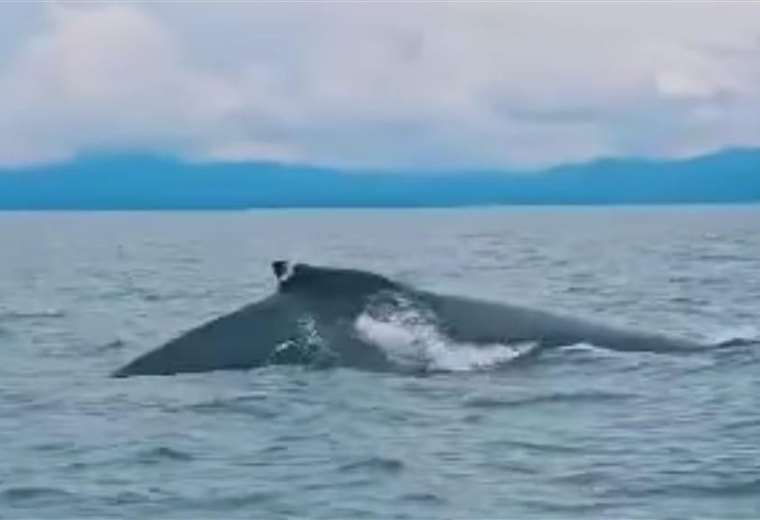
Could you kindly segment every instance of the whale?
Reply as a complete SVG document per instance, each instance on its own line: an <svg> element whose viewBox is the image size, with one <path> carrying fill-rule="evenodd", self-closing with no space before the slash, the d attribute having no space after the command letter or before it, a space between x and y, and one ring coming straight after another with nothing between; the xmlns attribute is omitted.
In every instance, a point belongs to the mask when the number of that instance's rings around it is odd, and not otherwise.
<svg viewBox="0 0 760 520"><path fill-rule="evenodd" d="M443 342L451 349L464 348L487 351L521 345L531 345L526 351L536 353L548 348L584 344L620 351L690 352L710 347L684 338L624 329L531 308L423 290L369 271L321 266L277 260L271 266L277 282L276 290L265 298L203 324L138 357L111 374L116 377L148 375L168 375L226 370L248 370L270 365L293 364L321 367L339 366L372 371L403 371L409 369L408 359L415 359L414 371L424 367L425 342Z"/></svg>

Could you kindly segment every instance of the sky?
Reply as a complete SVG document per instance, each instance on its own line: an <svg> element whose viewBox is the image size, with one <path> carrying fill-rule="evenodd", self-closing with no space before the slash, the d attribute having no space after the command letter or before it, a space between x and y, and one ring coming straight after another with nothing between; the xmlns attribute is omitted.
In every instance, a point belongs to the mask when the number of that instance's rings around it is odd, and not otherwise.
<svg viewBox="0 0 760 520"><path fill-rule="evenodd" d="M275 161L363 169L532 169L605 157L688 157L728 147L760 145L760 3L553 3L267 2L0 3L0 168L64 161L89 152L143 152L164 154L192 161Z"/></svg>

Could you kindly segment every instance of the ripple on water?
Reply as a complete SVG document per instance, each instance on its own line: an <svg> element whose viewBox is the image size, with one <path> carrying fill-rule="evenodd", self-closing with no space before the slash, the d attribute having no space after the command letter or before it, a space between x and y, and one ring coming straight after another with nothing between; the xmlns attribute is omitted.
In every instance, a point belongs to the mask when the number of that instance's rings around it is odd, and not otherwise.
<svg viewBox="0 0 760 520"><path fill-rule="evenodd" d="M106 499L107 504L117 506L122 506L134 504L142 504L147 502L152 498L145 494L133 491L122 491L115 495Z"/></svg>
<svg viewBox="0 0 760 520"><path fill-rule="evenodd" d="M95 350L98 352L104 352L121 350L127 346L127 342L121 339L117 338L117 339L112 340L102 344L98 345Z"/></svg>
<svg viewBox="0 0 760 520"><path fill-rule="evenodd" d="M380 214L345 213L329 218L282 213L52 215L44 219L64 239L55 262L41 261L39 292L33 293L13 274L31 260L47 258L46 248L0 261L0 343L9 353L0 371L0 518L379 518L621 518L758 517L760 421L754 396L760 391L760 347L743 344L760 336L744 326L759 324L760 284L748 261L717 256L726 253L760 259L760 217L757 209L725 220L718 213L699 221L652 209L655 219L628 218L629 212L571 211L485 214L464 210L432 216L403 214L404 227ZM373 374L347 369L320 372L282 366L248 372L114 380L106 377L126 355L159 344L175 331L198 324L272 292L270 249L284 246L283 256L311 256L315 262L401 274L414 286L622 322L718 342L739 339L735 344L688 355L618 352L583 344L545 351L529 363L496 372L416 375ZM702 232L715 232L719 238L681 260L673 255L682 232L685 245L699 244ZM2 231L29 232L7 215L0 220ZM114 240L125 243L127 260L116 259ZM508 255L501 260L485 259L479 247ZM722 245L747 236L747 244L733 252ZM485 232L473 245L460 238L469 231ZM589 248L584 241L592 235L609 248ZM610 226L600 214L620 219L621 225ZM359 251L370 236L373 246Z"/></svg>
<svg viewBox="0 0 760 520"><path fill-rule="evenodd" d="M58 309L43 309L39 310L8 310L0 311L0 321L26 320L39 319L57 319L66 317L65 311Z"/></svg>
<svg viewBox="0 0 760 520"><path fill-rule="evenodd" d="M44 452L73 452L77 450L77 444L72 441L68 441L54 440L56 441L37 443L30 447L34 450Z"/></svg>
<svg viewBox="0 0 760 520"><path fill-rule="evenodd" d="M277 417L277 412L261 404L267 400L267 395L263 393L259 394L249 394L223 398L218 398L206 401L189 404L182 407L180 411L189 411L194 413L206 415L206 414L215 415L221 413L229 413L249 415L261 419L271 419Z"/></svg>
<svg viewBox="0 0 760 520"><path fill-rule="evenodd" d="M141 464L159 464L165 462L177 461L178 462L185 462L194 460L193 455L175 448L164 446L159 446L139 452L136 457L136 461Z"/></svg>
<svg viewBox="0 0 760 520"><path fill-rule="evenodd" d="M278 493L264 491L258 492L252 492L235 495L231 495L216 497L203 504L197 505L203 505L210 509L215 511L220 509L224 510L235 509L259 504L272 501L278 498Z"/></svg>
<svg viewBox="0 0 760 520"><path fill-rule="evenodd" d="M579 392L575 393L554 393L543 395L531 396L523 398L503 398L483 396L466 399L462 405L467 408L481 408L485 409L498 408L516 408L547 404L585 404L602 403L624 401L632 399L637 396L631 394L604 392Z"/></svg>
<svg viewBox="0 0 760 520"><path fill-rule="evenodd" d="M447 502L444 498L436 494L432 493L408 493L399 497L401 501L408 502L416 503L424 505L442 505Z"/></svg>
<svg viewBox="0 0 760 520"><path fill-rule="evenodd" d="M567 444L560 444L544 442L522 440L510 439L504 439L497 442L492 442L491 445L497 445L511 449L516 449L530 452L534 452L538 455L549 453L562 454L587 454L587 449Z"/></svg>
<svg viewBox="0 0 760 520"><path fill-rule="evenodd" d="M47 505L57 503L64 501L69 501L74 498L74 495L60 488L44 487L29 487L20 486L16 487L10 487L0 491L0 500L8 503L13 506L34 506Z"/></svg>
<svg viewBox="0 0 760 520"><path fill-rule="evenodd" d="M594 500L568 500L558 501L548 497L539 500L527 498L518 499L518 503L528 507L539 512L544 516L551 518L560 518L579 515L586 517L596 517L605 511L628 504L618 502Z"/></svg>
<svg viewBox="0 0 760 520"><path fill-rule="evenodd" d="M574 471L561 473L551 477L552 482L581 486L590 488L598 484L609 482L610 475L604 472L596 470L582 470L578 471Z"/></svg>
<svg viewBox="0 0 760 520"><path fill-rule="evenodd" d="M662 494L679 496L694 496L699 497L710 496L722 498L731 498L756 497L760 496L760 478L746 481L729 480L722 482L699 484L681 484L666 486L657 490L648 490L648 494Z"/></svg>
<svg viewBox="0 0 760 520"><path fill-rule="evenodd" d="M742 419L731 421L723 425L723 429L727 432L731 432L735 430L740 430L749 429L754 431L756 429L760 430L760 418L750 418L746 419Z"/></svg>
<svg viewBox="0 0 760 520"><path fill-rule="evenodd" d="M377 457L372 457L346 464L337 469L341 472L349 473L356 472L366 472L392 474L396 474L401 473L404 469L404 463L400 460L391 458Z"/></svg>

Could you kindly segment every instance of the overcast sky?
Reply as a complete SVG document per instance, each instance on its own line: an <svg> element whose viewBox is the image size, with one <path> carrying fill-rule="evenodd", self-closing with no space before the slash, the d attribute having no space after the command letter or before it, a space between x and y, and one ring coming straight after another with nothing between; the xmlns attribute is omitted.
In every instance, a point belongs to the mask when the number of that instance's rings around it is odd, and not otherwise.
<svg viewBox="0 0 760 520"><path fill-rule="evenodd" d="M515 4L477 3L209 3L72 3L0 4L0 166L63 160L89 151L144 151L171 154L193 160L267 160L366 168L531 168L605 156L687 157L729 146L760 146L760 3Z"/></svg>

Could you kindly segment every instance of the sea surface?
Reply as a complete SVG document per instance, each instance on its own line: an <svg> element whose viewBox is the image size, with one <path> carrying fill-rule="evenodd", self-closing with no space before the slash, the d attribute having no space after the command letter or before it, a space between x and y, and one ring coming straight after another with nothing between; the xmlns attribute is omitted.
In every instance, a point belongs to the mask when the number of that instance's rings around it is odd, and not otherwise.
<svg viewBox="0 0 760 520"><path fill-rule="evenodd" d="M760 339L760 206L523 208L435 210L307 210L227 212L0 212L0 518L346 518L535 518L760 518L760 347L752 342ZM615 352L593 345L568 345L497 369L470 356L426 376L367 373L356 370L274 366L252 371L119 379L107 377L125 362L192 327L271 293L276 288L269 262L282 258L318 264L371 270L426 289L524 305L651 332L661 332L724 346L693 353Z"/></svg>

